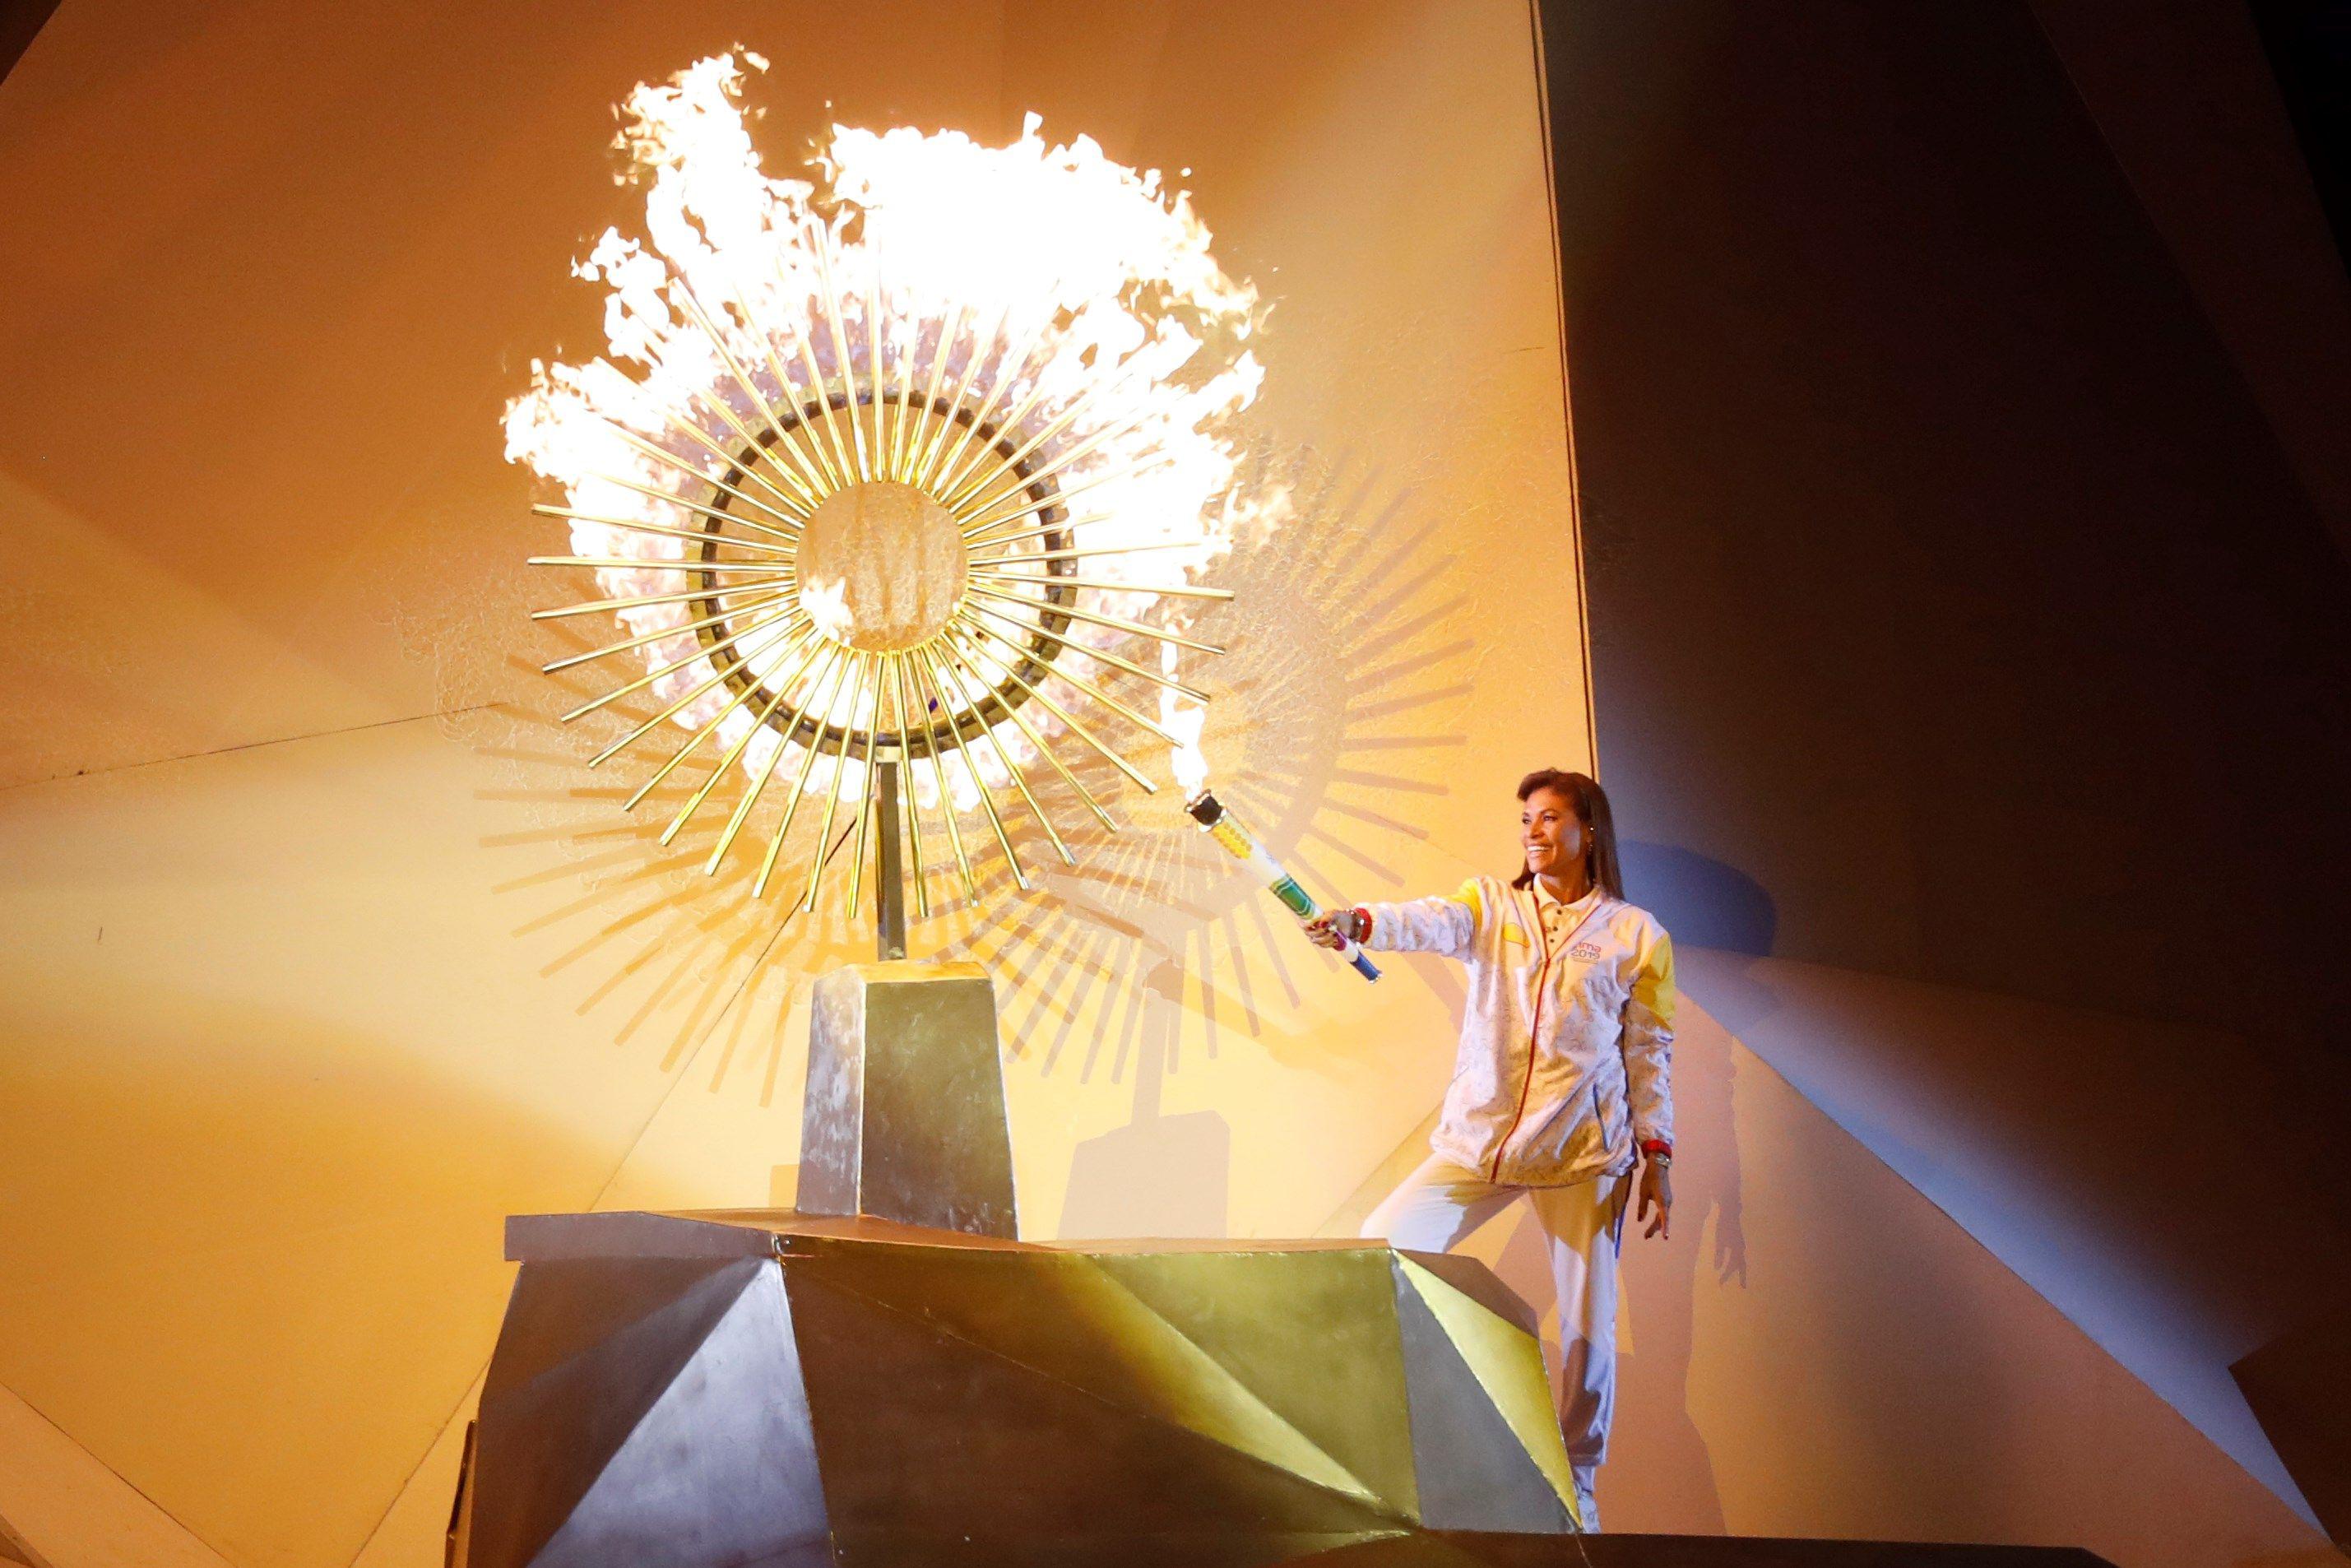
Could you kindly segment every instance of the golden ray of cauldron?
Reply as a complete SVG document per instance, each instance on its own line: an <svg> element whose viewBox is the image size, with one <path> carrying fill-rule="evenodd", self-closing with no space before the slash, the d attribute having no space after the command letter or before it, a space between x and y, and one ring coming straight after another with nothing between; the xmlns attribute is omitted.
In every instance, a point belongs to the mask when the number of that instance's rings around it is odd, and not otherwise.
<svg viewBox="0 0 2351 1568"><path fill-rule="evenodd" d="M535 620L678 604L689 619L545 664L551 674L690 634L694 653L653 666L562 715L569 723L707 661L715 671L589 759L598 767L661 733L669 721L714 691L724 704L657 765L625 803L631 810L707 745L716 759L662 831L668 844L730 783L740 791L702 869L716 873L794 742L800 750L784 809L762 852L752 895L766 897L804 799L818 820L797 906L815 908L841 819L855 832L845 911L855 917L871 847L881 955L905 956L899 854L902 817L919 917L931 914L916 768L931 779L940 826L967 899L977 891L946 759L961 764L1016 885L1031 886L1006 815L979 765L985 754L1066 865L1077 859L999 733L1008 724L1107 831L1120 825L1068 759L1091 749L1147 793L1158 785L1081 715L1042 689L1050 676L1113 718L1172 746L1180 738L1100 684L1123 674L1204 704L1197 688L1076 635L1079 627L1209 655L1223 648L1081 603L1089 591L1223 601L1221 588L1087 578L1088 558L1199 548L1198 538L1092 546L1080 531L1108 516L1072 514L1073 500L1165 461L1155 454L1071 472L1137 422L1118 418L1059 448L1054 442L1121 381L1113 367L1050 419L1029 427L1049 383L1031 371L1046 340L1044 324L1010 345L1002 328L971 339L959 372L950 363L970 324L967 307L940 331L926 367L911 341L890 371L883 287L874 275L856 334L842 308L831 232L812 222L802 226L822 277L820 319L759 322L743 297L729 302L766 365L749 366L674 263L671 286L747 409L703 390L693 395L726 434L668 411L670 430L702 450L688 454L600 414L619 439L675 477L668 488L608 474L589 477L679 508L697 524L688 529L540 503L535 515L680 541L684 557L533 556L529 564L568 570L612 569L674 575L675 590L540 609ZM762 727L777 740L758 768L737 767ZM835 759L829 790L807 789L820 754ZM722 729L739 712L754 722L722 746ZM1098 666L1092 680L1071 666L1079 659ZM1031 722L1031 702L1053 723Z"/></svg>

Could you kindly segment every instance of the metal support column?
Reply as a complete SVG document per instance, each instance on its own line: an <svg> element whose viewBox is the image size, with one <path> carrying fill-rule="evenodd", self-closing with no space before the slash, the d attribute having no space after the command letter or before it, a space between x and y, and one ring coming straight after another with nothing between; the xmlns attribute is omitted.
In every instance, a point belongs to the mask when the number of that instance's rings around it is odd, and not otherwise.
<svg viewBox="0 0 2351 1568"><path fill-rule="evenodd" d="M875 767L875 808L876 811L875 883L877 957L883 962L906 958L904 890L899 836L898 762L880 761Z"/></svg>

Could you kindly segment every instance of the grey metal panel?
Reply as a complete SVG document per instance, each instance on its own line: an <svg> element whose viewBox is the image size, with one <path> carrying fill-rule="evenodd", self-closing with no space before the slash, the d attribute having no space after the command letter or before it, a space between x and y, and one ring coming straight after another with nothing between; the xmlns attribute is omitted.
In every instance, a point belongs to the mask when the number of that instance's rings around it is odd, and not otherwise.
<svg viewBox="0 0 2351 1568"><path fill-rule="evenodd" d="M812 988L803 1110L803 1127L796 1199L798 1207L811 1214L852 1215L860 1213L859 1186L862 1153L866 1038L865 1007L866 985L858 967L849 967L822 976Z"/></svg>
<svg viewBox="0 0 2351 1568"><path fill-rule="evenodd" d="M867 1215L841 1216L809 1214L791 1209L680 1211L677 1218L710 1224L751 1228L772 1235L778 1256L818 1249L837 1242L962 1249L1042 1251L1045 1246L1006 1238L913 1225Z"/></svg>
<svg viewBox="0 0 2351 1568"><path fill-rule="evenodd" d="M1557 1533L1573 1529L1573 1522L1429 1308L1404 1277L1400 1267L1394 1270L1393 1291L1402 1343L1422 1523L1428 1528Z"/></svg>
<svg viewBox="0 0 2351 1568"><path fill-rule="evenodd" d="M734 1259L780 1256L794 1249L840 1240L935 1247L1034 1249L1035 1245L1007 1238L914 1225L868 1215L814 1214L793 1209L750 1208L695 1211L622 1211L570 1215L515 1216L507 1220L507 1249L508 1260L520 1262L664 1258L716 1263ZM1265 1244L1251 1243L1252 1249L1269 1249Z"/></svg>
<svg viewBox="0 0 2351 1568"><path fill-rule="evenodd" d="M485 1386L484 1400L495 1404L578 1356L601 1354L608 1342L666 1310L674 1314L697 1287L717 1278L727 1266L727 1260L655 1258L567 1260L525 1265L518 1272Z"/></svg>
<svg viewBox="0 0 2351 1568"><path fill-rule="evenodd" d="M733 1568L750 1563L829 1564L831 1559L825 1506L786 1294L778 1267L763 1264L631 1431L531 1565L535 1568Z"/></svg>
<svg viewBox="0 0 2351 1568"><path fill-rule="evenodd" d="M577 1260L524 1265L480 1406L476 1458L477 1501L469 1561L472 1568L525 1568L559 1530L611 1458L759 1270L776 1265L746 1260L696 1270L664 1259L638 1262Z"/></svg>
<svg viewBox="0 0 2351 1568"><path fill-rule="evenodd" d="M506 1228L506 1258L523 1263L567 1259L644 1257L717 1259L772 1256L776 1249L771 1237L764 1231L663 1213L624 1211L601 1213L509 1216Z"/></svg>
<svg viewBox="0 0 2351 1568"><path fill-rule="evenodd" d="M1484 1262L1463 1255L1398 1250L1399 1252L1497 1315L1531 1335L1540 1335L1540 1317L1529 1302L1503 1281Z"/></svg>

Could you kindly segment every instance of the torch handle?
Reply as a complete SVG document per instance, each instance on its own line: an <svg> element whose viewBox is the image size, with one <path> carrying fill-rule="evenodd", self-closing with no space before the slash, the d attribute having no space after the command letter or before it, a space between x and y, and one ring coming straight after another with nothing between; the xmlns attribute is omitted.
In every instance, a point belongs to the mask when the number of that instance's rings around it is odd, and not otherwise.
<svg viewBox="0 0 2351 1568"><path fill-rule="evenodd" d="M1314 900L1285 872L1269 885L1277 897L1303 923L1318 918L1322 911ZM1343 946L1338 950L1341 956L1367 980L1378 980L1382 972L1365 956L1355 941L1342 937Z"/></svg>
<svg viewBox="0 0 2351 1568"><path fill-rule="evenodd" d="M1322 912L1315 901L1208 792L1202 790L1185 808L1217 844L1235 858L1249 864L1267 887L1302 923L1313 921ZM1365 980L1379 980L1381 972L1352 940L1343 939L1340 954Z"/></svg>

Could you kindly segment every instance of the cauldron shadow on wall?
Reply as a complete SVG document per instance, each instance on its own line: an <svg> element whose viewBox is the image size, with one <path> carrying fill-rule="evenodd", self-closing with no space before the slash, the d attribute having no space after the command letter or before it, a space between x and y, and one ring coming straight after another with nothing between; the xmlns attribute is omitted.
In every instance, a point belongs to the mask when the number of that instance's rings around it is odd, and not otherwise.
<svg viewBox="0 0 2351 1568"><path fill-rule="evenodd" d="M1429 837L1412 801L1446 796L1467 737L1455 727L1474 657L1469 601L1451 577L1441 517L1374 469L1346 458L1254 453L1243 473L1258 490L1288 495L1293 517L1278 533L1240 538L1217 576L1237 597L1202 620L1207 635L1230 645L1204 737L1215 791L1318 899L1391 897L1409 893L1397 852ZM1007 1006L1007 1034L1047 1072L1068 1071L1127 1089L1128 1123L1074 1146L1059 1236L1227 1236L1231 1128L1214 1108L1171 1115L1161 1109L1168 1079L1237 1042L1307 1071L1340 1068L1347 1045L1317 1031L1264 1028L1266 1013L1300 1007L1301 971L1337 961L1308 946L1262 889L1185 821L1114 845L1017 922L994 963L1036 975ZM1108 1026L1083 1032L1077 1020L1099 1017Z"/></svg>
<svg viewBox="0 0 2351 1568"><path fill-rule="evenodd" d="M963 898L930 818L933 917L909 925L914 955L980 959L997 973L1004 1040L1012 1062L1130 1096L1129 1124L1077 1147L1062 1233L1222 1234L1230 1132L1215 1111L1162 1116L1161 1088L1192 1050L1211 1058L1238 1038L1310 1069L1339 1046L1262 1026L1267 1009L1299 1006L1301 967L1325 963L1264 894L1185 818L1156 741L1134 732L1161 791L1144 796L1096 755L1071 756L1072 771L1123 822L1116 835L1093 823L1069 784L1041 769L1029 782L1079 859L1066 868L1020 810L1004 819L1033 885L1018 889L976 812L966 821L978 896ZM1285 496L1289 519L1262 535L1247 528L1202 580L1236 593L1196 617L1196 633L1231 651L1205 667L1211 702L1204 738L1217 790L1315 894L1370 897L1404 892L1395 850L1426 837L1411 800L1441 796L1468 737L1450 728L1471 671L1470 602L1448 578L1441 517L1353 460L1259 448L1248 454L1236 493ZM590 772L585 759L658 711L649 701L623 699L571 726L559 716L601 693L581 669L543 675L540 665L594 647L595 633L566 620L529 622L535 642L507 655L531 698L479 716L465 738L507 774L485 798L515 810L517 827L481 841L516 866L492 888L515 909L509 935L551 949L535 967L621 1048L653 1053L662 1069L716 1092L796 1094L807 1040L786 1026L809 981L872 954L870 882L856 919L842 911L844 842L818 910L798 911L789 887L750 898L758 856L731 855L703 874L719 825L701 815L664 847L661 831L711 773L706 754L688 758L626 813L622 809L653 768L619 757ZM1102 671L1103 689L1141 712L1155 712L1158 689L1136 676ZM815 841L803 810L779 859L789 863ZM1149 1191L1186 1193L1180 1214L1134 1207ZM750 831L771 830L781 803L763 801ZM1117 652L1140 664L1157 655L1136 639Z"/></svg>

